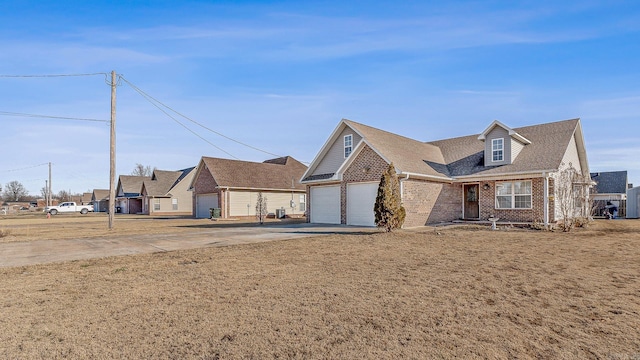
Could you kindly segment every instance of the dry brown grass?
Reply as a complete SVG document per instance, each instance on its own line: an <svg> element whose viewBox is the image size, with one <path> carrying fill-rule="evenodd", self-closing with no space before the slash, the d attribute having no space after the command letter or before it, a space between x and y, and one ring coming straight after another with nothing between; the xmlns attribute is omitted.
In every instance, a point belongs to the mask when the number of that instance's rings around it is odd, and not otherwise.
<svg viewBox="0 0 640 360"><path fill-rule="evenodd" d="M216 221L212 221L208 219L195 219L188 217L154 217L143 215L118 214L115 218L113 229L108 229L108 216L104 213L90 213L86 215L74 214L61 214L47 218L45 214L37 213L31 213L15 216L0 216L0 227L7 232L6 236L0 236L0 243L7 242L21 242L38 240L71 239L91 238L109 236L120 236L154 234L178 234L192 231L196 228L210 228L222 226L259 226L255 219ZM287 219L283 220L265 219L265 222L304 222L304 219Z"/></svg>
<svg viewBox="0 0 640 360"><path fill-rule="evenodd" d="M496 231L474 228L445 228L364 235L338 235L240 246L112 258L50 265L0 269L0 358L49 358L297 359L404 358L411 359L468 358L525 359L529 358L606 359L637 359L640 355L640 221L601 221L588 228L567 234L518 230Z"/></svg>

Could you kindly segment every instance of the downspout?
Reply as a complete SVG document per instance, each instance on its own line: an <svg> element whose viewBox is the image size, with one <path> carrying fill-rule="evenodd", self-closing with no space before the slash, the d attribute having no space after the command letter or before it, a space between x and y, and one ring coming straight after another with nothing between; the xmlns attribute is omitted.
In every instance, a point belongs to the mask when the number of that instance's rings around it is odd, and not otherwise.
<svg viewBox="0 0 640 360"><path fill-rule="evenodd" d="M230 211L229 202L229 187L227 187L225 191L225 203L224 205L225 215L224 217L225 219L229 217L229 209Z"/></svg>
<svg viewBox="0 0 640 360"><path fill-rule="evenodd" d="M549 225L549 175L547 172L543 172L544 183L543 190L543 205L544 226L547 230L548 229Z"/></svg>
<svg viewBox="0 0 640 360"><path fill-rule="evenodd" d="M404 181L409 179L409 174L405 174L405 178L400 180L400 189L401 201L404 200Z"/></svg>

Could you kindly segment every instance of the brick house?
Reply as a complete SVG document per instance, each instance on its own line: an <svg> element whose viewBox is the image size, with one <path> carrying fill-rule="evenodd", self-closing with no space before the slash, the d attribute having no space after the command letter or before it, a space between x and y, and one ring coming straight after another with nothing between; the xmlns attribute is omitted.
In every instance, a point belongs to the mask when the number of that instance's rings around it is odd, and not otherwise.
<svg viewBox="0 0 640 360"><path fill-rule="evenodd" d="M305 187L297 182L308 167L289 156L273 159L262 162L254 162L207 157L202 157L199 163L191 185L193 196L193 213L196 218L209 218L209 208L220 209L220 218L238 218L255 217L257 196L260 191L267 200L267 209L270 215L274 216L277 209L284 209L287 216L303 216L306 208L306 194Z"/></svg>
<svg viewBox="0 0 640 360"><path fill-rule="evenodd" d="M405 227L419 226L462 219L471 220L485 220L491 217L513 222L538 222L546 224L558 220L559 211L555 199L554 181L561 169L571 166L584 176L589 174L587 158L580 120L574 119L513 129L498 121L493 121L481 134L429 142L422 142L348 120L342 119L300 180L306 187L309 200L307 204L309 222L370 226L374 226L373 206L380 178L389 163L393 163L400 178L402 202L407 212Z"/></svg>

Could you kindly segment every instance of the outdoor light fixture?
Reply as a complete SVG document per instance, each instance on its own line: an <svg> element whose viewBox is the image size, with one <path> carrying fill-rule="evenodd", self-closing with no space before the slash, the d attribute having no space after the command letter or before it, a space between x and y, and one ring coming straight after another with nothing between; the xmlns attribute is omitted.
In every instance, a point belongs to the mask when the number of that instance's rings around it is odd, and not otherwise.
<svg viewBox="0 0 640 360"><path fill-rule="evenodd" d="M489 190L490 189L490 185L487 183L486 182L483 186L484 191L485 190Z"/></svg>
<svg viewBox="0 0 640 360"><path fill-rule="evenodd" d="M365 166L362 170L363 170L363 173L368 173L370 169L370 168L369 166Z"/></svg>

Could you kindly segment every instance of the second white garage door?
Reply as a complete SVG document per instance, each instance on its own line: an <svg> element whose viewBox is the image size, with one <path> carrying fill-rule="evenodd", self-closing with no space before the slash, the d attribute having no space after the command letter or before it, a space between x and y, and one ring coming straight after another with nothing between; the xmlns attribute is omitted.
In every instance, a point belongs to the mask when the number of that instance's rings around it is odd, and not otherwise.
<svg viewBox="0 0 640 360"><path fill-rule="evenodd" d="M340 186L325 186L323 187L312 187L310 193L310 199L311 223L339 224L341 223L340 204Z"/></svg>
<svg viewBox="0 0 640 360"><path fill-rule="evenodd" d="M375 183L356 183L347 185L347 225L370 226L375 226L374 206L377 195L377 191L379 185L376 181Z"/></svg>

